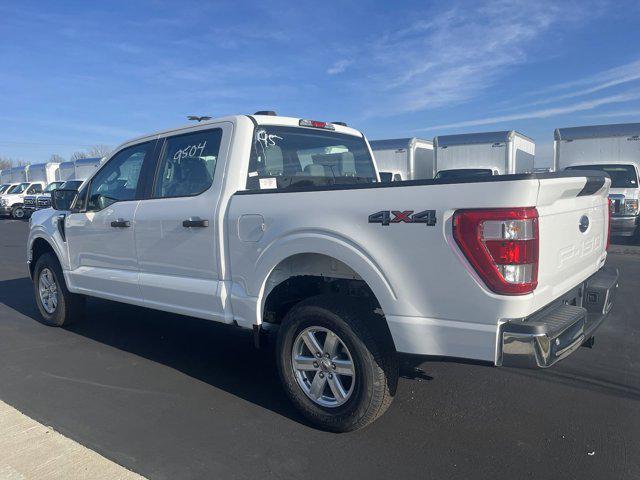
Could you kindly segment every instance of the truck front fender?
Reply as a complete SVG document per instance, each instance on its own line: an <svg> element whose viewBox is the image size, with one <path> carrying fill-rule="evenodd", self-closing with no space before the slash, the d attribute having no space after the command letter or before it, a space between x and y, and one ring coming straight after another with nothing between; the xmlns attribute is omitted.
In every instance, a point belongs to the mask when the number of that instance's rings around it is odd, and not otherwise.
<svg viewBox="0 0 640 480"><path fill-rule="evenodd" d="M37 240L45 241L52 249L61 264L62 270L66 272L69 268L68 258L66 244L63 239L58 228L58 218L59 212L52 211L47 210L35 211L31 218L31 226L27 243L27 260L31 265L33 258L33 247Z"/></svg>

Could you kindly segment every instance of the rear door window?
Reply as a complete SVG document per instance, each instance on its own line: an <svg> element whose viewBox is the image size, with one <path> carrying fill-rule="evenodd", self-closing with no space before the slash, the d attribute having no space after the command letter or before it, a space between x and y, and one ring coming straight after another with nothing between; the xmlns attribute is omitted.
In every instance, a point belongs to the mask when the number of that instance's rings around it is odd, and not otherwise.
<svg viewBox="0 0 640 480"><path fill-rule="evenodd" d="M213 180L222 138L222 128L195 132L167 138L159 161L158 176L155 183L154 198L165 198L191 196L199 195L211 187Z"/></svg>

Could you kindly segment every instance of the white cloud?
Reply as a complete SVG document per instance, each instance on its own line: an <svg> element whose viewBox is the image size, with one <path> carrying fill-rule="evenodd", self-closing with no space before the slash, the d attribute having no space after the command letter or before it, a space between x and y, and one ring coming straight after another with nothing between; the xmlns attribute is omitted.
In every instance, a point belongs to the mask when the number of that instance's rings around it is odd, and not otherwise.
<svg viewBox="0 0 640 480"><path fill-rule="evenodd" d="M525 104L521 104L514 108L519 108L545 104L593 94L612 87L634 82L640 80L640 59L614 68L605 70L578 80L556 84L531 93L529 96L536 95L541 95L571 89L569 92L558 95L548 96L537 101Z"/></svg>
<svg viewBox="0 0 640 480"><path fill-rule="evenodd" d="M582 115L583 118L608 118L631 117L637 117L640 121L640 109L632 109L628 110L625 110L609 112L597 113L599 114Z"/></svg>
<svg viewBox="0 0 640 480"><path fill-rule="evenodd" d="M568 2L542 1L537 2L493 0L488 2L457 3L446 11L440 8L421 15L431 20L416 22L405 29L383 35L373 43L369 50L358 55L363 66L368 66L371 104L375 104L369 114L397 114L454 105L473 99L481 95L507 73L528 60L530 49L537 48L541 39L555 23L562 22L563 28L568 28L567 24L583 21L587 12L595 16L594 9Z"/></svg>
<svg viewBox="0 0 640 480"><path fill-rule="evenodd" d="M344 59L336 62L327 70L327 74L332 75L343 73L352 62L352 61Z"/></svg>
<svg viewBox="0 0 640 480"><path fill-rule="evenodd" d="M474 126L489 125L519 120L554 117L553 116L583 111L591 110L600 106L609 104L620 103L633 100L640 98L640 91L630 92L577 103L559 107L526 111L508 115L496 116L427 127L418 129L415 131L431 131L439 129L458 128Z"/></svg>

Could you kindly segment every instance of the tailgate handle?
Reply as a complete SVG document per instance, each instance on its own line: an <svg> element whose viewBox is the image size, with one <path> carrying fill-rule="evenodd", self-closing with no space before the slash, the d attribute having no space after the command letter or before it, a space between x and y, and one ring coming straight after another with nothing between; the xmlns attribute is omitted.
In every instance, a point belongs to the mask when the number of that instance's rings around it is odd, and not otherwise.
<svg viewBox="0 0 640 480"><path fill-rule="evenodd" d="M201 228L208 227L209 225L209 221L192 217L188 219L183 221L182 223L183 227L188 228Z"/></svg>

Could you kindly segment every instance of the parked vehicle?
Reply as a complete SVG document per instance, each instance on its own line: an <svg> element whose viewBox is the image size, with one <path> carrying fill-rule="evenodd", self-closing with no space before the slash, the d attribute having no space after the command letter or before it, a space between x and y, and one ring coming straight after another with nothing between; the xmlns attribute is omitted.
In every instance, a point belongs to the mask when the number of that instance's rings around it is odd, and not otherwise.
<svg viewBox="0 0 640 480"><path fill-rule="evenodd" d="M74 161L64 162L60 164L57 173L56 180L59 181L80 180L84 180L91 176L96 169L100 166L102 159L98 157L93 157L91 158L79 159Z"/></svg>
<svg viewBox="0 0 640 480"><path fill-rule="evenodd" d="M554 165L555 169L576 170L595 170L604 172L610 176L612 181L609 197L611 201L612 213L612 235L628 236L640 235L640 211L639 207L640 193L640 123L632 123L560 128L555 130L554 153Z"/></svg>
<svg viewBox="0 0 640 480"><path fill-rule="evenodd" d="M27 166L18 166L12 168L8 170L8 175L10 179L11 183L23 183L29 181L27 174Z"/></svg>
<svg viewBox="0 0 640 480"><path fill-rule="evenodd" d="M84 183L84 180L69 180L65 182L60 186L60 189L71 190L79 190L80 186Z"/></svg>
<svg viewBox="0 0 640 480"><path fill-rule="evenodd" d="M2 194L0 194L0 198L4 195L9 193L13 191L14 189L20 185L20 183L8 183L6 188Z"/></svg>
<svg viewBox="0 0 640 480"><path fill-rule="evenodd" d="M31 164L26 167L27 180L30 182L41 182L47 185L52 182L56 181L57 173L60 163L54 162L47 162L49 163Z"/></svg>
<svg viewBox="0 0 640 480"><path fill-rule="evenodd" d="M383 176L390 181L425 179L431 179L434 175L434 147L431 141L414 137L407 138L376 140L371 141L370 145L374 155L377 168L383 181Z"/></svg>
<svg viewBox="0 0 640 480"><path fill-rule="evenodd" d="M75 161L64 162L60 163L57 173L56 177L56 181L65 181L70 180L75 178Z"/></svg>
<svg viewBox="0 0 640 480"><path fill-rule="evenodd" d="M0 197L0 216L10 216L15 219L23 219L27 213L24 208L24 198L28 195L32 195L40 193L44 190L45 184L42 182L21 182L23 183L16 184L9 188L5 194Z"/></svg>
<svg viewBox="0 0 640 480"><path fill-rule="evenodd" d="M6 183L4 184L0 184L0 195L4 194L11 186L11 184L10 183Z"/></svg>
<svg viewBox="0 0 640 480"><path fill-rule="evenodd" d="M40 194L28 195L25 196L23 202L23 207L25 212L25 216L28 217L36 210L50 207L50 200L51 192L56 189L61 187L66 182L53 182L48 184Z"/></svg>
<svg viewBox="0 0 640 480"><path fill-rule="evenodd" d="M139 138L122 144L78 191L59 189L52 193L53 208L33 213L27 247L28 265L42 322L59 327L81 318L84 296L93 296L221 322L252 330L257 345L274 336L277 362L284 389L297 408L314 424L332 431L354 430L369 424L388 408L397 388L399 352L473 359L501 366L549 367L589 342L613 305L618 270L605 268L608 225L608 177L595 173L501 176L381 183L368 145L362 133L346 126L310 120L257 114L226 117Z"/></svg>
<svg viewBox="0 0 640 480"><path fill-rule="evenodd" d="M532 139L518 132L512 131L487 132L440 136L435 137L433 142L435 151L435 171L439 172L444 170L479 169L487 170L499 175L525 173L531 173L534 167L535 143Z"/></svg>

